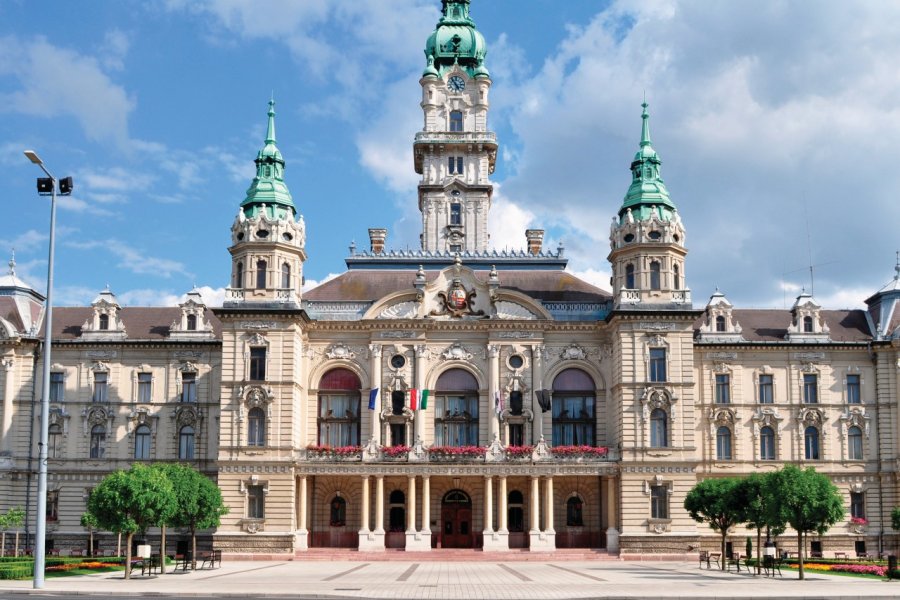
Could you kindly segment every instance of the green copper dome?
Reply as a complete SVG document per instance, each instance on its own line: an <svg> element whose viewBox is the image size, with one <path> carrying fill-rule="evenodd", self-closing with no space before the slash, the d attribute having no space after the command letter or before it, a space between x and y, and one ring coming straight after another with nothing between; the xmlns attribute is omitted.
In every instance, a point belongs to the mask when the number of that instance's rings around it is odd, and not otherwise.
<svg viewBox="0 0 900 600"><path fill-rule="evenodd" d="M284 181L284 172L285 162L280 151L276 145L274 100L270 100L269 104L267 133L264 146L259 152L255 160L257 171L256 175L246 193L246 198L241 204L244 215L249 218L254 218L264 211L269 219L295 218L296 210L290 193Z"/></svg>
<svg viewBox="0 0 900 600"><path fill-rule="evenodd" d="M619 217L624 217L629 208L635 220L644 220L650 217L653 210L657 210L657 215L663 220L671 220L675 206L670 197L660 173L661 160L650 141L648 104L644 101L642 116L642 132L640 146L630 167L633 177L632 182L627 192L619 212Z"/></svg>
<svg viewBox="0 0 900 600"><path fill-rule="evenodd" d="M469 8L470 0L442 0L442 16L435 30L427 40L425 51L426 57L433 60L433 66L441 76L457 63L471 76L487 76L487 71L483 64L487 51L486 44L483 35L476 29L474 21L469 17ZM424 76L430 74L427 68Z"/></svg>

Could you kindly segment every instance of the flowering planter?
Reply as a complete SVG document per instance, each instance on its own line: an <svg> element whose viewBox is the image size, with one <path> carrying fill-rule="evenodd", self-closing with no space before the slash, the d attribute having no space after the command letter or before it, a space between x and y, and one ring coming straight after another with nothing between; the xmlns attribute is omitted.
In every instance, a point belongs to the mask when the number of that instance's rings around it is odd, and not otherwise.
<svg viewBox="0 0 900 600"><path fill-rule="evenodd" d="M429 461L434 462L451 462L455 463L466 462L483 462L488 448L473 446L454 447L446 446L434 447L428 450Z"/></svg>
<svg viewBox="0 0 900 600"><path fill-rule="evenodd" d="M551 453L554 460L565 462L589 462L606 460L608 453L608 448L604 447L585 446L556 446L551 449Z"/></svg>
<svg viewBox="0 0 900 600"><path fill-rule="evenodd" d="M306 450L306 455L308 460L317 461L356 462L362 460L362 448L353 446L340 447L320 446L308 446Z"/></svg>

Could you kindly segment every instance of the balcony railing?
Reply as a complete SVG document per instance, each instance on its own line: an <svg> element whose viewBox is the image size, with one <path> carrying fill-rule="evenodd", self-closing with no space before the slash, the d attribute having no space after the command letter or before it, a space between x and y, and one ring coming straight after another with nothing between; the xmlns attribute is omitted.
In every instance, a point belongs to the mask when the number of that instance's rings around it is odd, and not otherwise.
<svg viewBox="0 0 900 600"><path fill-rule="evenodd" d="M428 131L422 131L415 134L415 143L473 143L492 144L496 145L497 139L495 132L450 132Z"/></svg>

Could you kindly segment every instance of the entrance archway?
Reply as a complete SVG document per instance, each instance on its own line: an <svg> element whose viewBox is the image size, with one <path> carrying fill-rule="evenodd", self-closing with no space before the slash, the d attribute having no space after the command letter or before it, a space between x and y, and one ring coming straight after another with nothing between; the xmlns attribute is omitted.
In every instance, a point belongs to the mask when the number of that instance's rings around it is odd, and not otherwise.
<svg viewBox="0 0 900 600"><path fill-rule="evenodd" d="M472 528L472 505L470 497L463 491L456 489L446 493L442 499L441 512L441 538L443 548L470 548L474 547Z"/></svg>

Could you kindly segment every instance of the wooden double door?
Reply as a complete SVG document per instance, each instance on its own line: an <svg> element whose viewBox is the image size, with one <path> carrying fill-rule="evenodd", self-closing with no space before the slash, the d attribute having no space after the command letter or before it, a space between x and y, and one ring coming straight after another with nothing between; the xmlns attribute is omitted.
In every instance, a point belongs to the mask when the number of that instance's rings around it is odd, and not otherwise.
<svg viewBox="0 0 900 600"><path fill-rule="evenodd" d="M472 506L470 497L460 490L452 490L443 497L441 509L441 543L443 548L474 548L474 542L472 518Z"/></svg>

